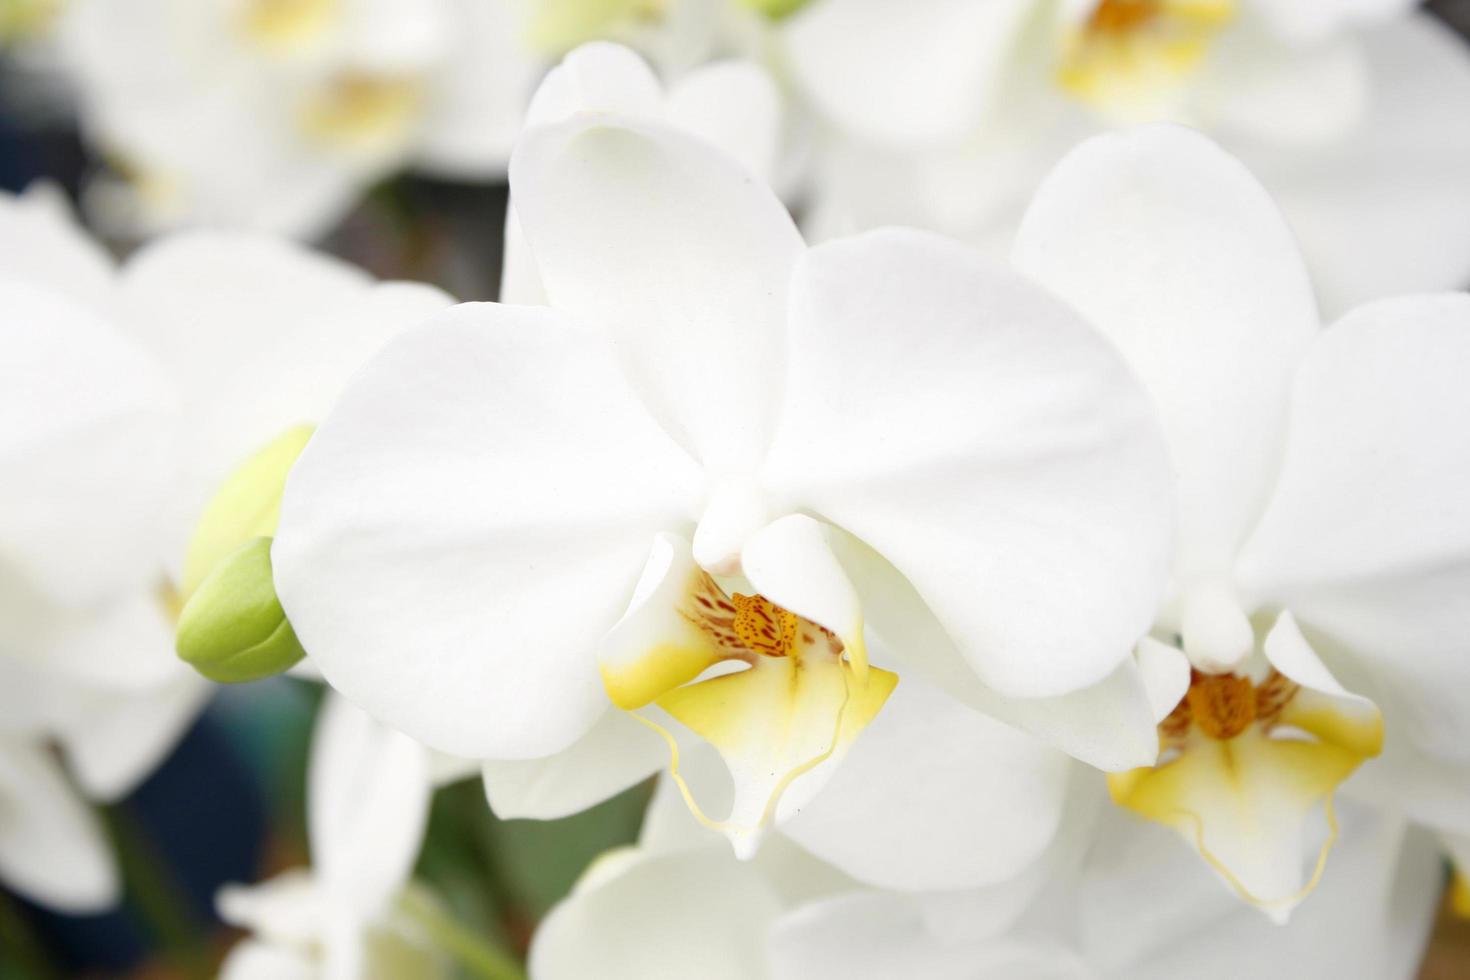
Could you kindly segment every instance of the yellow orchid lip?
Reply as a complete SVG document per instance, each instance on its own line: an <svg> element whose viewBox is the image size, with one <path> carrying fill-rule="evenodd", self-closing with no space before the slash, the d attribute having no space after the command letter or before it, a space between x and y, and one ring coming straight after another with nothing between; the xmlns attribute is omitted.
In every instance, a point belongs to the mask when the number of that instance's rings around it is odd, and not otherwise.
<svg viewBox="0 0 1470 980"><path fill-rule="evenodd" d="M1056 75L1059 86L1080 101L1110 115L1137 121L1164 113L1176 102L1179 92L1203 62L1213 38L1235 15L1235 0L1100 0L1087 18L1065 36Z"/></svg>
<svg viewBox="0 0 1470 980"><path fill-rule="evenodd" d="M865 664L860 674L838 635L758 594L727 591L691 558L687 548L661 539L665 562L657 584L606 638L598 660L609 699L666 738L671 751L671 774L697 819L729 836L740 855L752 853L761 833L772 820L783 794L797 778L843 753L881 708L897 683L896 674ZM735 800L727 820L709 819L680 773L678 742L663 724L639 710L654 705L717 749L734 779ZM700 675L722 663L735 670L706 677Z"/></svg>
<svg viewBox="0 0 1470 980"><path fill-rule="evenodd" d="M1156 766L1108 775L1109 789L1116 804L1178 831L1244 900L1280 917L1316 887L1338 833L1331 796L1362 762L1381 751L1383 732L1381 714L1366 701L1345 699L1300 684L1273 667L1259 682L1240 674L1210 674L1192 669L1189 688L1174 710L1159 724L1160 761ZM1304 817L1320 802L1328 833L1305 885L1263 895L1256 882L1271 879L1270 865L1299 845Z"/></svg>

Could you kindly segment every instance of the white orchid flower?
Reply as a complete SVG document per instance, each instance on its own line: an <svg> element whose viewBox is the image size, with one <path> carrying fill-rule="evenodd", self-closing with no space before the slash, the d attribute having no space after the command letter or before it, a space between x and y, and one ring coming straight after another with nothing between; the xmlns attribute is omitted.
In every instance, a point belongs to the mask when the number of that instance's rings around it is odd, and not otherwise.
<svg viewBox="0 0 1470 980"><path fill-rule="evenodd" d="M449 963L402 905L426 827L431 793L431 771L429 753L410 739L380 725L332 692L327 695L318 718L308 768L308 836L313 868L288 871L260 885L223 887L217 901L221 918L254 934L231 951L220 975L231 980L310 978L333 980L409 978L453 975Z"/></svg>
<svg viewBox="0 0 1470 980"><path fill-rule="evenodd" d="M518 0L527 16L525 38L530 47L546 56L560 56L587 42L603 40L631 47L650 60L662 76L672 80L712 60L731 57L764 58L770 46L770 21L801 5L802 0Z"/></svg>
<svg viewBox="0 0 1470 980"><path fill-rule="evenodd" d="M205 0L195 3L149 0L121 5L104 0L71 0L60 27L88 139L115 161L115 179L94 186L91 196L100 218L136 235L180 225L229 225L311 238L329 229L371 183L409 164L449 176L491 179L501 175L527 99L541 68L520 40L523 17L511 0Z"/></svg>
<svg viewBox="0 0 1470 980"><path fill-rule="evenodd" d="M1470 297L1460 294L1414 297L1369 304L1322 332L1305 267L1283 218L1245 168L1197 133L1164 125L1095 139L1075 151L1045 182L1017 235L1016 263L1101 326L1152 392L1165 426L1177 476L1180 531L1174 558L1174 590L1140 656L1174 671L1173 712L1159 727L1166 755L1158 767L1112 777L1117 802L1179 830L1242 895L1283 917L1318 877L1333 836L1308 832L1314 822L1332 823L1332 791L1366 760L1386 752L1354 781L1359 790L1442 830L1463 832L1470 820L1470 756L1466 753L1470 683L1463 639L1470 631L1470 433L1456 421L1470 416L1470 394L1460 380L1470 357ZM1302 851L1320 848L1316 869L1303 873Z"/></svg>
<svg viewBox="0 0 1470 980"><path fill-rule="evenodd" d="M1164 569L1169 512L1153 426L1127 375L1083 323L1022 280L948 242L909 232L880 233L808 251L774 193L709 143L656 123L597 112L529 131L512 159L512 193L550 308L465 304L395 342L358 375L292 472L273 553L280 598L301 640L330 683L378 718L445 752L510 764L526 798L571 808L647 776L658 764L658 742L628 717L689 732L717 746L736 782L731 811L719 824L744 852L772 822L792 817L848 756L859 767L862 729L887 710L900 656L922 664L890 700L894 712L931 668L985 693L1061 701L1026 706L1032 727L1128 766L1157 755L1151 717L1126 652L1147 623ZM1059 803L1049 751L957 705L983 729L965 744L998 780L1053 814ZM927 786L969 812L998 810L962 765L936 750ZM1022 826L1019 804L999 815L1021 844L976 860L982 878L1044 844L1049 817ZM1143 731L1124 713L1089 729L1074 709L1097 686L1135 698ZM871 765L918 772L925 762L874 741ZM862 852L861 826L838 819L829 847ZM888 639L894 660L870 663L864 625ZM919 857L889 850L872 876L898 875ZM867 820L902 827L902 801ZM872 788L855 785L854 799L869 807Z"/></svg>
<svg viewBox="0 0 1470 980"><path fill-rule="evenodd" d="M817 157L810 231L818 236L888 223L913 224L960 236L1004 255L1021 212L1045 172L1077 141L1118 122L1179 121L1201 128L1246 162L1272 192L1299 234L1325 309L1335 314L1366 300L1405 292L1460 288L1470 276L1470 187L1462 178L1470 162L1470 50L1440 23L1405 0L1077 0L1051 4L1040 0L927 0L899 5L876 0L816 0L792 18L782 34L793 81L832 132Z"/></svg>

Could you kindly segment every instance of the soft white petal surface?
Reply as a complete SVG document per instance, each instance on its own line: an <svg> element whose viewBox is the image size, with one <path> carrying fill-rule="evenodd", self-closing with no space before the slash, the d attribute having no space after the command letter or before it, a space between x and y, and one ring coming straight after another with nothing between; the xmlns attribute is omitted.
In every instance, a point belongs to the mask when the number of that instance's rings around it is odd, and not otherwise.
<svg viewBox="0 0 1470 980"><path fill-rule="evenodd" d="M584 736L565 750L541 759L486 761L482 768L486 796L495 815L501 819L556 819L578 813L653 775L668 763L668 748L659 735L624 712L615 708L608 710Z"/></svg>
<svg viewBox="0 0 1470 980"><path fill-rule="evenodd" d="M73 914L101 912L119 898L120 884L109 845L99 820L68 783L45 745L8 738L0 739L0 877L8 887L41 904Z"/></svg>
<svg viewBox="0 0 1470 980"><path fill-rule="evenodd" d="M1038 192L1018 234L1014 252L1018 266L1077 307L1114 341L1153 395L1168 438L1178 481L1180 530L1174 568L1187 589L1194 579L1228 574L1241 541L1263 508L1281 449L1289 385L1296 365L1319 327L1310 283L1290 232L1275 205L1245 168L1201 135L1175 126L1152 126L1088 140L1058 165Z"/></svg>
<svg viewBox="0 0 1470 980"><path fill-rule="evenodd" d="M277 588L298 635L330 682L375 715L441 751L472 758L535 758L566 748L586 733L608 705L595 662L596 643L624 611L654 532L693 518L699 489L696 468L655 425L626 386L608 346L549 311L483 304L461 306L395 342L361 371L293 469L273 550Z"/></svg>
<svg viewBox="0 0 1470 980"><path fill-rule="evenodd" d="M1417 14L1361 35L1368 61L1368 103L1358 124L1335 139L1311 148L1221 133L1227 145L1267 184L1285 211L1307 257L1323 310L1335 316L1363 302L1410 292L1461 288L1470 283L1470 237L1463 233L1470 220L1470 186L1462 179L1470 160L1470 52L1463 40L1428 14Z"/></svg>
<svg viewBox="0 0 1470 980"><path fill-rule="evenodd" d="M164 375L147 354L79 302L40 287L0 280L0 339L6 355L0 362L0 570L12 591L22 586L41 591L50 601L75 606L97 601L122 588L149 588L162 573L153 560L160 508L171 476L175 399Z"/></svg>
<svg viewBox="0 0 1470 980"><path fill-rule="evenodd" d="M1042 853L1058 826L1071 762L1066 756L955 701L919 678L904 676L878 715L864 731L820 793L781 826L785 833L816 855L868 885L907 890L944 890L975 887L1009 878Z"/></svg>
<svg viewBox="0 0 1470 980"><path fill-rule="evenodd" d="M1322 631L1341 644L1412 717L1388 715L1421 749L1470 766L1470 663L1463 638L1470 632L1470 430L1458 421L1470 417L1470 392L1464 383L1464 366L1470 363L1470 296L1456 294L1385 301L1359 309L1328 330L1311 352L1297 379L1288 447L1275 496L1242 557L1242 578L1261 600L1289 607L1306 627Z"/></svg>
<svg viewBox="0 0 1470 980"><path fill-rule="evenodd" d="M1064 306L1014 274L940 237L890 229L828 243L811 250L798 269L794 287L789 381L781 423L763 476L775 495L854 535L886 558L912 583L982 680L1007 696L1032 697L1063 694L1096 683L1116 669L1151 622L1166 574L1171 492L1163 448L1146 396L1107 344ZM898 656L906 656L907 637L888 636Z"/></svg>
<svg viewBox="0 0 1470 980"><path fill-rule="evenodd" d="M604 876L594 874L551 912L538 930L530 954L530 973L539 980L677 980L694 976L706 980L759 980L769 976L761 939L780 911L777 898L754 870L733 858L725 848L705 849L634 858Z"/></svg>
<svg viewBox="0 0 1470 980"><path fill-rule="evenodd" d="M693 135L610 116L529 130L517 149L511 168L512 192L550 304L603 331L616 344L625 370L665 428L710 469L751 468L766 446L780 388L789 278L803 244L793 222L773 192L750 177L743 167Z"/></svg>
<svg viewBox="0 0 1470 980"><path fill-rule="evenodd" d="M313 737L308 775L308 830L314 868L331 900L352 911L359 918L369 918L381 912L410 876L426 828L431 790L427 750L406 736L385 727L333 692L324 700Z"/></svg>

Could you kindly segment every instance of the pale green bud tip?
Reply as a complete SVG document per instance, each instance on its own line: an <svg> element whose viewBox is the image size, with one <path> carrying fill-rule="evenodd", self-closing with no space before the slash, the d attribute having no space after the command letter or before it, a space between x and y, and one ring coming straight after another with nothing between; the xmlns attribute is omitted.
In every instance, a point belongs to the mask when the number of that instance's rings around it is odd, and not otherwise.
<svg viewBox="0 0 1470 980"><path fill-rule="evenodd" d="M810 0L743 0L744 4L749 8L773 20L778 20L793 15L807 5Z"/></svg>
<svg viewBox="0 0 1470 980"><path fill-rule="evenodd" d="M192 594L179 615L175 649L179 657L211 680L227 683L253 681L278 674L303 659L304 653L275 593L270 553L272 538L258 536L246 542L218 563Z"/></svg>

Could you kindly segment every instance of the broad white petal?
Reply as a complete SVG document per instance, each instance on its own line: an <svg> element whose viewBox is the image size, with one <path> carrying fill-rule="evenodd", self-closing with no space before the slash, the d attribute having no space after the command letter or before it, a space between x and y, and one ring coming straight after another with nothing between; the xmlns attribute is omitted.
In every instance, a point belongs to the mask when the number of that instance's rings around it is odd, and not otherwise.
<svg viewBox="0 0 1470 980"><path fill-rule="evenodd" d="M914 673L930 679L952 697L974 709L1045 740L1062 751L1102 770L1117 771L1152 764L1158 753L1155 712L1146 678L1133 657L1128 657L1105 679L1078 691L1052 698L1005 698L981 681L912 586L887 561L849 534L837 532L829 539L861 598L864 616L874 634L884 640L902 678Z"/></svg>
<svg viewBox="0 0 1470 980"><path fill-rule="evenodd" d="M1093 980L1097 976L1079 956L1051 937L1000 937L976 942L948 943L927 931L918 904L892 893L860 892L804 906L780 918L771 932L769 946L775 980L885 980L899 976L908 980L971 980L991 977L1024 980Z"/></svg>
<svg viewBox="0 0 1470 980"><path fill-rule="evenodd" d="M374 285L361 270L323 254L261 235L201 232L168 237L140 251L127 264L122 275L130 329L165 363L182 390L187 412L188 476L180 503L184 522L176 549L179 560L192 523L219 485L243 461L292 426L320 421L351 374L389 340L453 303L434 287L397 283Z"/></svg>
<svg viewBox="0 0 1470 980"><path fill-rule="evenodd" d="M723 847L633 858L607 876L592 876L549 914L537 932L531 948L529 972L540 980L647 980L698 977L702 980L760 980L769 976L762 938L780 910L777 899L752 868L734 859Z"/></svg>
<svg viewBox="0 0 1470 980"><path fill-rule="evenodd" d="M1066 694L1100 681L1117 668L1152 620L1165 578L1170 524L1170 485L1163 447L1145 394L1103 339L1043 291L959 246L923 233L888 230L831 242L810 250L795 276L789 381L781 423L764 472L765 483L788 505L847 531L881 554L912 583L982 680L1007 696L1034 697ZM907 637L888 636L897 656L909 656Z"/></svg>
<svg viewBox="0 0 1470 980"><path fill-rule="evenodd" d="M285 947L274 946L248 939L235 944L220 967L219 980L319 980L317 966L306 953Z"/></svg>
<svg viewBox="0 0 1470 980"><path fill-rule="evenodd" d="M7 738L0 740L0 878L10 888L45 906L73 914L101 912L115 903L120 895L120 884L107 838L96 816L69 785L45 745Z"/></svg>
<svg viewBox="0 0 1470 980"><path fill-rule="evenodd" d="M72 299L96 314L107 316L116 310L116 298L114 266L106 251L77 224L64 195L57 186L37 182L20 196L0 192L0 253L5 256L4 276Z"/></svg>
<svg viewBox="0 0 1470 980"><path fill-rule="evenodd" d="M1071 761L1064 754L962 705L916 677L905 676L822 791L781 826L785 833L804 847L859 880L878 887L913 891L971 888L1012 877L1046 848L1059 824Z"/></svg>
<svg viewBox="0 0 1470 980"><path fill-rule="evenodd" d="M620 709L612 708L579 740L559 753L539 759L484 762L482 769L485 791L492 810L499 819L555 819L575 814L655 774L669 762L668 748L658 734Z"/></svg>
<svg viewBox="0 0 1470 980"><path fill-rule="evenodd" d="M633 116L652 119L659 116L664 95L658 77L639 55L622 45L605 42L592 42L578 47L566 55L541 81L527 111L527 127L553 125L570 120L583 113Z"/></svg>
<svg viewBox="0 0 1470 980"><path fill-rule="evenodd" d="M1463 39L1431 15L1418 13L1360 36L1368 58L1368 103L1357 126L1322 146L1283 145L1274 141L1227 138L1227 145L1265 182L1282 206L1306 255L1324 312L1334 317L1361 303L1404 293L1463 288L1470 280L1470 237L1462 232L1470 221L1470 188L1462 177L1470 161L1470 54Z"/></svg>
<svg viewBox="0 0 1470 980"><path fill-rule="evenodd" d="M666 119L683 129L700 136L739 161L758 179L769 184L775 179L782 124L781 95L770 75L756 61L726 60L703 66L679 78L669 87L665 108Z"/></svg>
<svg viewBox="0 0 1470 980"><path fill-rule="evenodd" d="M1265 503L1281 448L1290 380L1318 325L1310 283L1291 234L1275 205L1245 168L1199 134L1173 126L1152 126L1094 138L1072 152L1045 180L1023 222L1013 251L1018 266L1077 307L1116 344L1153 396L1169 442L1178 483L1179 531L1174 567L1186 590L1197 579L1227 575L1241 542Z"/></svg>
<svg viewBox="0 0 1470 980"><path fill-rule="evenodd" d="M362 920L380 913L409 878L426 829L431 791L427 751L415 741L377 722L336 693L331 691L322 706L313 737L308 773L308 833L316 875L333 900L352 910Z"/></svg>
<svg viewBox="0 0 1470 980"><path fill-rule="evenodd" d="M1416 5L1416 0L1245 0L1253 15L1263 17L1283 40L1300 44L1314 41L1355 28L1382 25L1410 11Z"/></svg>
<svg viewBox="0 0 1470 980"><path fill-rule="evenodd" d="M965 0L919 0L897 5L881 0L828 0L808 5L780 32L789 67L802 94L841 128L878 142L905 145L958 141L971 133L981 122L1006 78L1007 62L1035 5L1019 0L976 3Z"/></svg>
<svg viewBox="0 0 1470 980"><path fill-rule="evenodd" d="M1470 663L1463 639L1470 630L1470 429L1451 420L1470 418L1470 394L1464 383L1463 365L1470 363L1470 296L1457 294L1384 301L1356 310L1325 333L1308 356L1297 379L1287 451L1275 496L1241 557L1241 578L1262 601L1291 608L1304 625L1330 636L1412 716L1391 718L1425 751L1470 764Z"/></svg>
<svg viewBox="0 0 1470 980"><path fill-rule="evenodd" d="M607 705L595 662L596 644L624 610L654 532L693 520L699 474L639 405L621 377L609 347L547 310L481 304L458 307L394 343L360 372L292 470L273 551L276 586L298 635L328 680L371 713L437 749L468 758L532 758L557 752L585 734Z"/></svg>
<svg viewBox="0 0 1470 980"><path fill-rule="evenodd" d="M1196 113L1210 130L1224 134L1235 133L1300 150L1330 144L1364 122L1364 115L1370 98L1368 65L1359 39L1355 35L1301 48L1276 41L1262 30L1243 28L1227 31L1213 44L1207 66L1195 89Z"/></svg>
<svg viewBox="0 0 1470 980"><path fill-rule="evenodd" d="M7 280L0 282L0 341L5 353L0 362L0 568L9 590L36 589L53 602L76 607L108 598L118 589L152 587L161 572L153 558L160 526L159 511L172 475L175 397L165 377L148 355L80 303L42 288Z"/></svg>
<svg viewBox="0 0 1470 980"><path fill-rule="evenodd" d="M1104 975L1153 980L1187 977L1203 980L1233 980L1270 964L1270 972L1286 976L1390 978L1406 980L1415 974L1443 879L1432 843L1423 834L1405 836L1402 820L1380 812L1343 806L1343 839L1315 894L1298 908L1288 928L1277 926L1221 888L1195 856L1157 827L1133 822L1115 810L1099 833L1081 890L1085 955Z"/></svg>
<svg viewBox="0 0 1470 980"><path fill-rule="evenodd" d="M94 697L94 708L60 734L68 765L83 791L93 799L108 803L124 797L161 763L198 715L214 688L185 667L173 681L153 691L120 693L98 692Z"/></svg>
<svg viewBox="0 0 1470 980"><path fill-rule="evenodd" d="M612 116L530 130L517 149L511 168L512 193L550 304L601 330L616 344L625 370L665 428L710 469L752 468L765 450L782 376L782 352L790 274L803 245L799 234L774 192L752 179L743 167L693 135Z"/></svg>

